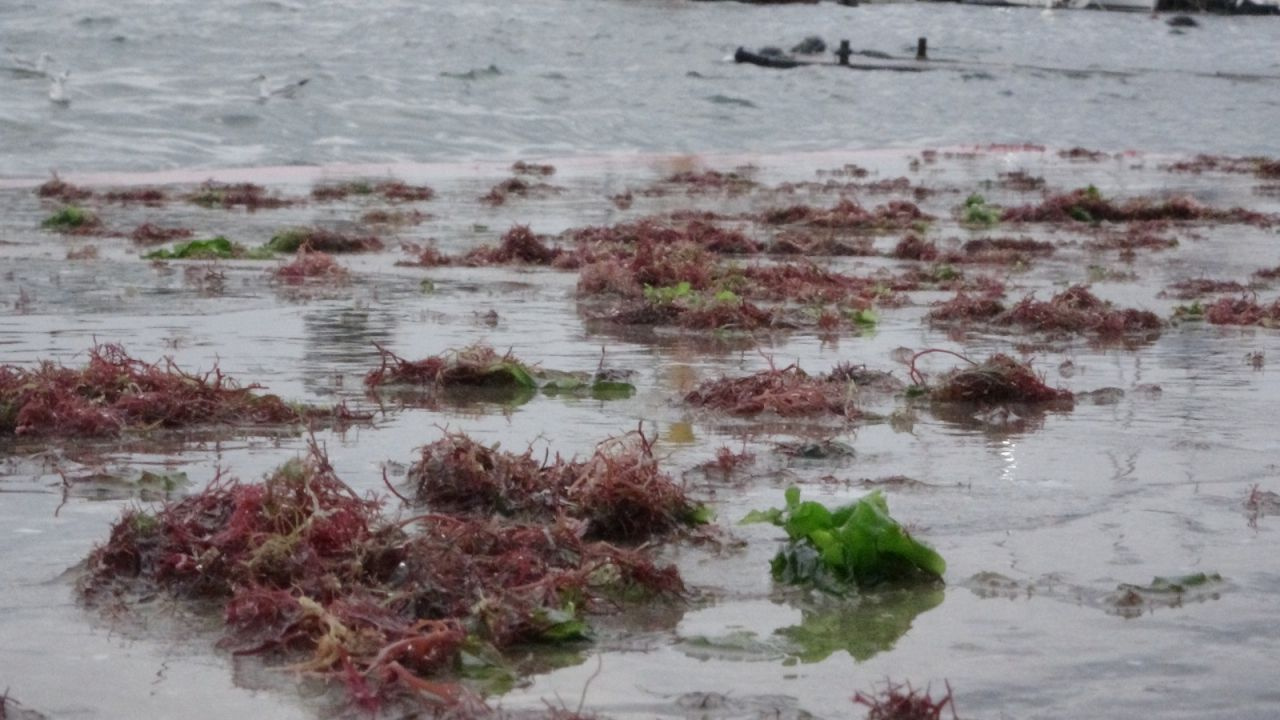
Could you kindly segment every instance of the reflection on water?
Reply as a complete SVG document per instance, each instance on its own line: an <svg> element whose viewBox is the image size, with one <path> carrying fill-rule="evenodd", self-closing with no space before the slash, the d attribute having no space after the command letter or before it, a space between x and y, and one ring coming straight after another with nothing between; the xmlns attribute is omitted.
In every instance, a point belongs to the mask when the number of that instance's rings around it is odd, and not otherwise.
<svg viewBox="0 0 1280 720"><path fill-rule="evenodd" d="M864 662L879 653L891 650L899 640L909 632L916 617L940 605L946 596L942 587L893 589L869 592L839 601L832 598L820 598L817 602L798 604L802 614L801 624L778 629L776 634L787 640L786 662L806 664L820 662L837 652L847 652L856 662Z"/></svg>

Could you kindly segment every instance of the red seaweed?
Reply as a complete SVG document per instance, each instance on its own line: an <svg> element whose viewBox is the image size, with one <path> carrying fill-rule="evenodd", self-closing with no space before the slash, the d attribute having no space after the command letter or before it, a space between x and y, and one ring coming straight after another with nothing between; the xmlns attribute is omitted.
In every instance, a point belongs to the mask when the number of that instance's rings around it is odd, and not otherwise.
<svg viewBox="0 0 1280 720"><path fill-rule="evenodd" d="M483 247L472 250L464 258L465 263L471 265L487 265L513 263L540 265L551 265L562 253L561 249L549 247L525 225L515 225L502 236L500 244L497 248Z"/></svg>
<svg viewBox="0 0 1280 720"><path fill-rule="evenodd" d="M391 702L438 708L476 702L456 677L463 645L500 651L517 644L578 639L587 631L582 612L602 613L636 597L679 598L684 588L675 567L658 567L644 548L632 550L587 539L591 534L632 539L655 537L676 527L672 513L694 515L679 489L657 470L648 441L605 443L591 460L545 467L580 520L561 513L541 514L535 523L437 511L400 520L391 518L380 499L358 497L336 474L323 450L312 440L307 457L288 462L259 483L244 483L218 475L203 492L166 504L154 513L129 508L114 525L106 542L92 551L77 589L89 604L112 607L161 592L205 606L221 603L226 627L222 646L346 686L351 701L372 713ZM465 452L421 465L420 475L472 479L448 463L467 462ZM469 444L465 436L450 435L440 443Z"/></svg>
<svg viewBox="0 0 1280 720"><path fill-rule="evenodd" d="M323 252L313 252L300 247L293 261L275 268L272 272L274 278L287 284L296 285L311 280L324 280L332 283L343 284L349 280L350 272L336 261L333 256Z"/></svg>
<svg viewBox="0 0 1280 720"><path fill-rule="evenodd" d="M751 416L769 412L785 417L797 417L830 414L850 420L858 419L862 415L853 403L853 396L849 391L850 381L837 377L825 376L811 377L794 364L781 369L773 367L747 376L706 381L684 397L687 404L719 410L734 415Z"/></svg>
<svg viewBox="0 0 1280 720"><path fill-rule="evenodd" d="M152 365L130 357L119 345L103 344L90 349L88 365L78 371L46 361L34 368L0 365L0 432L24 436L65 437L117 435L123 431L210 425L252 426L296 424L323 417L327 411L296 407L274 395L256 395L259 385L241 386L215 367L204 374L191 374L180 369L170 358Z"/></svg>
<svg viewBox="0 0 1280 720"><path fill-rule="evenodd" d="M188 202L210 208L223 208L242 207L249 211L284 207L300 203L301 199L284 197L269 193L265 187L251 183L235 183L231 184L206 181L185 197Z"/></svg>
<svg viewBox="0 0 1280 720"><path fill-rule="evenodd" d="M1226 325L1258 325L1271 328L1280 326L1280 298L1268 305L1260 304L1252 296L1241 296L1236 298L1222 298L1204 308L1204 318L1213 324Z"/></svg>
<svg viewBox="0 0 1280 720"><path fill-rule="evenodd" d="M135 244L148 246L167 243L182 238L194 236L192 229L163 227L149 223L144 223L133 230L129 237Z"/></svg>
<svg viewBox="0 0 1280 720"><path fill-rule="evenodd" d="M62 180L54 173L52 178L38 187L36 193L38 197L58 200L64 203L74 203L92 197L93 191L87 188L77 186Z"/></svg>
<svg viewBox="0 0 1280 720"><path fill-rule="evenodd" d="M909 683L901 684L886 682L885 688L872 696L858 691L852 699L855 704L865 706L868 710L866 720L941 720L943 711L950 708L953 719L957 717L952 690L948 682L945 695L935 700L928 690L916 690Z"/></svg>
<svg viewBox="0 0 1280 720"><path fill-rule="evenodd" d="M1070 410L1074 405L1074 395L1068 390L1051 388L1028 365L1004 354L991 355L985 362L979 363L960 355L970 365L956 369L942 377L934 387L929 388L922 373L917 369L917 361L924 355L937 352L951 352L932 349L916 353L911 360L911 377L917 387L928 388L931 401L948 403L970 403L982 406L1007 403L1024 403L1042 405L1055 409Z"/></svg>
<svg viewBox="0 0 1280 720"><path fill-rule="evenodd" d="M523 161L516 161L511 168L512 172L518 174L544 176L550 176L555 174L556 168L549 164L543 164L531 163Z"/></svg>

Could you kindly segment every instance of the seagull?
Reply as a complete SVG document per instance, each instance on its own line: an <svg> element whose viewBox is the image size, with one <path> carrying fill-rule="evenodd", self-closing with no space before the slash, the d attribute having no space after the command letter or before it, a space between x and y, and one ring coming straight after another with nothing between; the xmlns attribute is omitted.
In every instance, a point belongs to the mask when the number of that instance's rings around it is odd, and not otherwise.
<svg viewBox="0 0 1280 720"><path fill-rule="evenodd" d="M70 70L64 70L60 75L52 76L48 95L49 99L52 103L63 106L69 105L70 101L66 93L65 84L70 76Z"/></svg>
<svg viewBox="0 0 1280 720"><path fill-rule="evenodd" d="M258 85L258 98L259 102L264 102L274 97L293 98L299 89L308 83L310 79L306 78L296 81L292 81L278 87L270 87L267 78L264 74L260 74L254 80Z"/></svg>
<svg viewBox="0 0 1280 720"><path fill-rule="evenodd" d="M10 50L7 54L9 64L6 69L15 74L27 77L45 77L50 75L50 62L55 59L47 52L42 52L34 62L28 59L16 55Z"/></svg>

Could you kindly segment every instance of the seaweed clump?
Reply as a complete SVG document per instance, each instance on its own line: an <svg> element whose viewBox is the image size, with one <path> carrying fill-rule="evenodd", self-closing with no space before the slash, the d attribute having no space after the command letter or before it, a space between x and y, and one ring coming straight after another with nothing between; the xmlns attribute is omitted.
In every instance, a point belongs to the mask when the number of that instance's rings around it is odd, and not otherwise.
<svg viewBox="0 0 1280 720"><path fill-rule="evenodd" d="M312 251L331 253L362 252L381 250L384 246L382 240L375 236L361 236L320 228L292 228L275 234L265 246L270 250L277 252L293 253L304 247Z"/></svg>
<svg viewBox="0 0 1280 720"><path fill-rule="evenodd" d="M394 202L427 201L435 198L435 191L431 187L423 185L413 185L397 180L390 180L374 183L358 180L346 182L318 185L312 189L311 196L314 200L323 201L343 200L352 195L361 196L381 195L384 199Z"/></svg>
<svg viewBox="0 0 1280 720"><path fill-rule="evenodd" d="M422 448L420 457L409 470L414 502L435 512L458 513L480 517L500 516L525 521L545 521L562 515L582 522L585 538L629 542L646 541L681 528L706 523L709 513L706 508L689 500L682 488L660 469L652 451L652 440L639 431L602 442L587 460L566 460L558 456L549 462L533 459L531 451L517 454L499 450L497 446L485 446L462 434L450 434Z"/></svg>
<svg viewBox="0 0 1280 720"><path fill-rule="evenodd" d="M751 375L737 378L723 378L704 382L684 397L685 403L719 410L733 415L750 416L768 412L784 417L797 417L827 414L853 420L862 415L853 403L850 387L853 382L836 373L812 377L793 364L781 369L773 367Z"/></svg>
<svg viewBox="0 0 1280 720"><path fill-rule="evenodd" d="M1235 298L1222 298L1203 308L1203 317L1212 324L1227 325L1256 325L1269 328L1280 327L1280 298L1268 304L1259 304L1255 298L1246 295Z"/></svg>
<svg viewBox="0 0 1280 720"><path fill-rule="evenodd" d="M929 319L936 322L958 322L985 321L997 326L1015 326L1026 330L1050 333L1091 334L1105 338L1114 338L1137 333L1156 333L1163 327L1163 322L1153 312L1128 308L1118 308L1092 294L1085 286L1076 285L1044 301L1037 300L1030 294L1009 308L992 294L972 295L961 292L953 299L937 306L929 313Z"/></svg>
<svg viewBox="0 0 1280 720"><path fill-rule="evenodd" d="M1221 210L1207 207L1188 197L1176 197L1160 201L1140 197L1117 203L1105 197L1096 187L1091 185L1066 193L1049 195L1039 204L1004 209L1000 220L1014 222L1067 223L1078 222L1084 223L1211 220L1269 226L1276 221L1273 217L1239 208Z"/></svg>
<svg viewBox="0 0 1280 720"><path fill-rule="evenodd" d="M265 187L251 183L237 183L231 184L206 181L185 197L188 202L208 208L225 208L242 207L249 211L261 209L273 209L297 204L301 200L281 196L269 193Z"/></svg>
<svg viewBox="0 0 1280 720"><path fill-rule="evenodd" d="M789 538L770 564L775 580L787 584L807 585L834 594L842 594L855 587L864 588L890 582L936 583L945 574L946 562L935 550L917 541L890 515L883 493L878 489L851 503L833 509L813 501L800 502L800 488L790 487L785 491L785 507L748 513L742 523L768 522L784 529Z"/></svg>
<svg viewBox="0 0 1280 720"><path fill-rule="evenodd" d="M81 235L96 234L102 230L102 222L94 213L74 205L68 205L42 221L41 227L64 234Z"/></svg>
<svg viewBox="0 0 1280 720"><path fill-rule="evenodd" d="M1129 333L1159 331L1164 323L1152 312L1128 308L1120 309L1092 294L1085 286L1078 285L1069 288L1046 301L1037 301L1031 296L1026 297L995 320L996 324L1018 326L1026 329L1047 332L1091 333L1103 336L1115 337Z"/></svg>
<svg viewBox="0 0 1280 720"><path fill-rule="evenodd" d="M540 265L551 265L563 254L560 249L548 247L527 225L515 225L504 234L497 248L485 247L476 248L466 255L465 262L472 265L485 265L513 263Z"/></svg>
<svg viewBox="0 0 1280 720"><path fill-rule="evenodd" d="M953 718L957 718L952 690L948 682L945 694L935 700L927 688L923 690L917 690L908 683L900 684L886 681L885 689L873 695L856 692L852 699L854 703L867 707L866 720L941 720L944 710L950 709Z"/></svg>
<svg viewBox="0 0 1280 720"><path fill-rule="evenodd" d="M191 229L179 227L164 227L149 223L145 223L135 228L130 234L130 239L137 245L156 245L174 241L178 239L190 237L194 234Z"/></svg>
<svg viewBox="0 0 1280 720"><path fill-rule="evenodd" d="M830 209L822 209L804 205L799 205L766 211L759 217L762 222L772 225L800 224L812 227L878 232L913 229L920 224L934 219L912 202L896 200L870 210L849 199L843 199Z"/></svg>
<svg viewBox="0 0 1280 720"><path fill-rule="evenodd" d="M1031 369L1029 365L1004 354L994 354L981 364L961 355L956 355L969 364L944 375L935 386L930 387L915 363L925 354L950 351L926 350L915 354L911 360L911 377L916 387L928 393L931 401L947 403L963 403L985 406L1013 403L1037 405L1049 409L1071 410L1074 406L1074 395L1068 390L1049 387L1040 376Z"/></svg>
<svg viewBox="0 0 1280 720"><path fill-rule="evenodd" d="M275 279L290 285L298 285L310 280L323 280L343 284L349 280L350 271L338 263L330 254L322 252L309 252L304 248L299 250L293 260L274 269L271 274Z"/></svg>
<svg viewBox="0 0 1280 720"><path fill-rule="evenodd" d="M436 512L400 520L389 515L382 500L359 496L336 475L324 451L312 442L308 456L285 463L260 483L244 483L218 475L205 491L164 505L155 513L130 508L114 525L106 542L92 551L77 590L92 605L113 607L160 592L207 607L221 605L226 628L222 645L239 654L261 655L270 663L343 685L353 705L374 713L390 704L439 708L475 701L459 681L466 657L501 672L510 662L497 653L520 643L572 641L589 637L584 613L606 613L626 598L679 596L684 589L675 567L658 567L647 552L587 540L578 522L562 515L534 523Z"/></svg>
<svg viewBox="0 0 1280 720"><path fill-rule="evenodd" d="M51 179L40 185L36 192L37 196L43 199L52 199L67 203L72 203L93 197L93 190L65 182L54 173Z"/></svg>
<svg viewBox="0 0 1280 720"><path fill-rule="evenodd" d="M534 390L537 386L527 366L509 352L501 356L490 346L477 344L459 350L451 351L417 361L407 360L376 344L382 362L379 367L366 374L365 383L368 388L402 385L428 386L443 389L465 387L501 389L505 388Z"/></svg>
<svg viewBox="0 0 1280 720"><path fill-rule="evenodd" d="M87 365L81 369L66 368L46 360L34 368L0 365L0 433L22 436L69 437L118 435L121 431L212 425L254 426L295 424L323 417L328 411L293 406L274 395L258 395L259 384L241 386L216 368L198 375L183 371L170 359L151 364L130 357L119 344L103 344L91 348Z"/></svg>
<svg viewBox="0 0 1280 720"><path fill-rule="evenodd" d="M553 194L559 192L561 188L546 183L536 182L530 182L520 177L511 177L496 184L484 195L479 198L480 202L496 207L504 204L510 196L525 198L535 195Z"/></svg>

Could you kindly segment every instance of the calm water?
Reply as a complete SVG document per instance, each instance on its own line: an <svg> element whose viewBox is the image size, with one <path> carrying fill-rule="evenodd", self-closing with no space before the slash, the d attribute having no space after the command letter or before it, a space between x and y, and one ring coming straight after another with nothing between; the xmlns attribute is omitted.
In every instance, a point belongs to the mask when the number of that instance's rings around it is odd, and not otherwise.
<svg viewBox="0 0 1280 720"><path fill-rule="evenodd" d="M995 9L928 4L769 7L650 0L502 2L309 2L16 0L0 4L0 45L30 60L47 50L71 73L68 108L47 101L47 81L0 72L0 176L44 175L51 169L141 170L179 167L494 159L601 152L795 151L976 142L1031 142L1118 149L1253 154L1274 152L1273 125L1280 108L1280 55L1275 52L1280 19L1201 17L1202 26L1177 35L1161 21L1142 14ZM855 49L910 55L919 36L928 36L934 59L960 61L965 65L921 74L847 72L830 67L774 72L725 62L736 46L790 45L811 34L850 41ZM254 78L261 72L276 82L311 78L297 99L258 103ZM1227 79L1217 73L1269 75L1270 79ZM1059 73L1051 70L1119 71L1124 74Z"/></svg>
<svg viewBox="0 0 1280 720"><path fill-rule="evenodd" d="M643 198L621 212L605 196L645 186L692 161L663 153L695 153L720 170L752 162L766 187L850 163L945 190L922 203L942 219L929 236L945 243L971 233L946 219L968 191L1008 205L1034 198L983 186L1003 172L1024 170L1063 190L1094 182L1108 195L1190 192L1206 203L1280 212L1280 202L1245 175L1171 175L1158 167L1177 152L1277 153L1272 135L1280 80L1209 77L1218 72L1280 75L1275 19L1205 18L1184 36L1143 15L918 5L772 8L678 2L398 3L169 3L0 3L0 43L29 58L46 49L73 70L68 108L48 103L45 81L0 72L0 273L0 363L80 362L93 341L123 341L134 356L222 370L296 401L365 403L359 378L376 360L374 341L413 358L482 340L553 369L594 369L604 346L611 365L637 370L637 396L614 403L540 397L517 408L403 409L381 415L373 426L321 436L340 475L361 491L379 491L383 463L406 463L445 426L509 447L580 453L642 421L657 434L665 468L709 500L746 548L726 554L680 546L666 551L701 598L686 608L599 625L600 640L576 665L535 677L499 702L516 709L561 702L621 718L859 717L848 697L888 678L953 686L965 718L1275 718L1280 712L1273 676L1280 647L1280 569L1273 556L1279 517L1263 517L1251 528L1242 503L1253 485L1276 492L1272 413L1280 394L1280 334L1185 324L1130 350L1062 340L1028 350L1052 383L1078 392L1117 386L1123 398L1023 422L935 416L923 410L850 428L821 423L747 423L689 411L677 398L699 380L765 368L763 352L818 373L843 360L903 374L892 350L940 346L974 355L1014 351L1017 338L981 332L957 338L922 322L935 293L882 312L876 332L827 342L807 333L761 337L755 342L597 332L583 323L572 298L575 276L546 270L400 268L395 241L435 241L448 253L491 242L515 222L545 233L692 206L732 213L804 201L830 206L836 194ZM0 445L0 686L49 717L316 717L317 701L296 691L291 677L233 661L213 648L218 630L172 609L117 623L77 606L67 575L137 494L81 482L64 496L62 476L183 469L198 489L220 467L251 480L304 450L301 437L209 439L187 443ZM221 292L187 280L182 263L154 267L124 238L67 239L37 229L47 212L24 181L56 169L123 183L256 179L286 193L305 193L313 181L356 172L433 184L432 220L389 233L388 252L341 259L356 274L352 285L296 294L269 283L261 262L226 262ZM778 504L788 483L833 503L863 494L859 481L896 475L928 484L888 490L892 509L949 560L945 592L830 606L777 593L765 570L778 538L767 526L732 527L748 510ZM1179 247L1120 264L1114 253L1087 252L1072 233L1049 233L1060 252L1027 271L1005 271L1011 298L1051 295L1101 265L1134 273L1131 280L1093 283L1097 294L1168 317L1177 301L1159 295L1169 281L1198 277L1247 281L1252 270L1280 265L1276 230L1219 225L1181 234ZM818 68L777 73L723 62L736 45L790 44L809 34L900 54L927 34L935 58L965 60L967 69L907 75ZM360 201L244 214L188 206L98 208L114 230L157 221L258 245L284 225L348 223L366 208ZM1223 574L1217 593L1130 619L1107 612L1116 585L1200 571ZM989 151L910 169L910 153L882 148L1018 141L1141 151L1099 162L1069 162L1050 152ZM476 202L517 157L551 159L561 194L492 208ZM826 434L854 446L856 457L838 462L787 462L775 443ZM723 445L756 453L758 466L731 482L695 470ZM258 103L252 78L262 71L276 79L311 77L297 98ZM821 260L858 273L901 264L883 257ZM901 398L866 396L864 407L886 415L902 408ZM69 263L67 251L92 243L100 259ZM1128 76L1057 72L1061 69L1132 71ZM1245 354L1262 353L1269 363L1255 370ZM854 193L867 206L891 197Z"/></svg>

